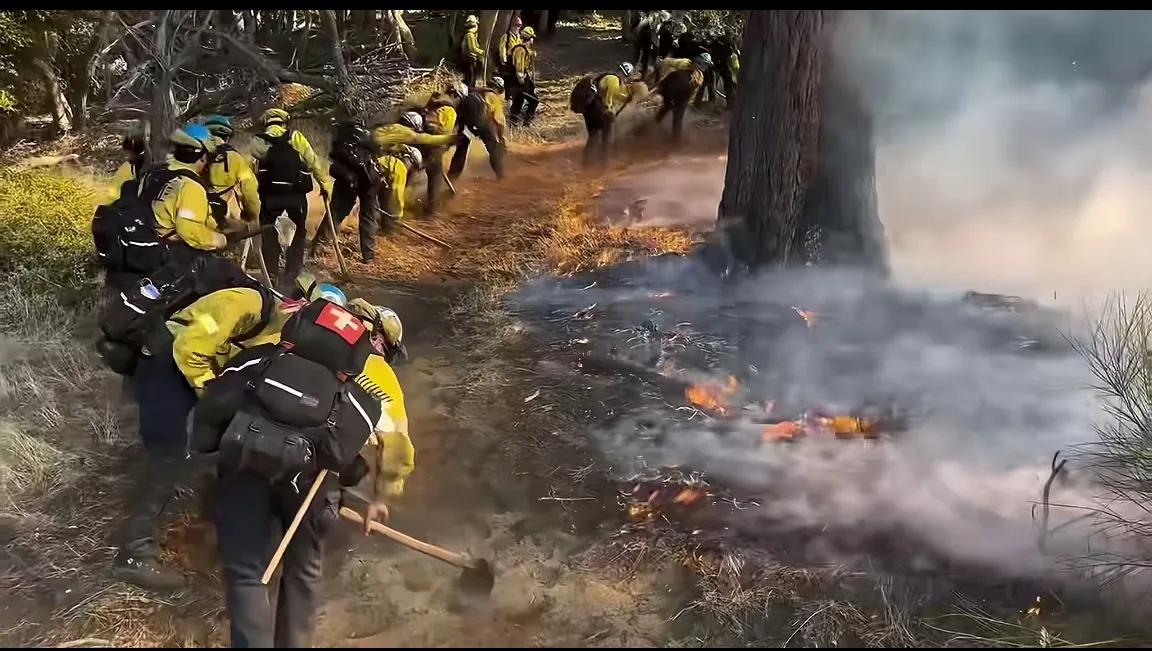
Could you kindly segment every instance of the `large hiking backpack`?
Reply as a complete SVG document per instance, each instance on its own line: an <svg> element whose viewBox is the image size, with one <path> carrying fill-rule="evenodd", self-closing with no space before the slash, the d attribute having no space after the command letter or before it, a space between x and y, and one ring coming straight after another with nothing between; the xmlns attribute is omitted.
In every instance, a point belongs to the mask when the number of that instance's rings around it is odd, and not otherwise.
<svg viewBox="0 0 1152 651"><path fill-rule="evenodd" d="M582 114L586 112L598 98L599 92L599 84L606 75L611 73L596 75L587 75L578 81L571 93L570 98L570 110L575 113Z"/></svg>
<svg viewBox="0 0 1152 651"><path fill-rule="evenodd" d="M355 382L372 350L366 325L345 308L322 299L306 305L286 322L278 345L261 359L228 366L243 373L245 365L256 369L244 383L244 402L229 422L220 441L221 461L229 471L249 470L275 481L324 468L340 473L354 466L361 450L381 416L383 406ZM236 401L214 399L206 409ZM227 367L216 382L229 383ZM219 393L210 383L205 392Z"/></svg>
<svg viewBox="0 0 1152 651"><path fill-rule="evenodd" d="M152 205L161 195L172 181L178 177L189 178L203 185L199 176L190 170L158 168L144 173L142 177L125 182L121 188L120 196L115 202L97 208L91 225L94 244L98 255L107 271L117 273L147 274L158 269L167 262L170 236L160 237L156 231L157 225Z"/></svg>
<svg viewBox="0 0 1152 651"><path fill-rule="evenodd" d="M289 130L279 137L263 133L256 136L267 143L269 147L265 155L259 162L257 170L257 178L261 192L272 194L308 194L313 188L313 179L296 149L292 146L290 141L294 132Z"/></svg>
<svg viewBox="0 0 1152 651"><path fill-rule="evenodd" d="M205 257L194 260L190 267L183 268L169 264L120 292L107 303L100 317L101 338L97 341L96 348L108 367L120 374L131 375L143 348L149 348L154 336L166 334L165 321L174 314L190 305L197 299L222 289L244 287L261 290L264 299L260 322L252 329L235 337L235 341L242 341L252 337L265 327L270 319L275 300L269 292L232 262L223 258Z"/></svg>

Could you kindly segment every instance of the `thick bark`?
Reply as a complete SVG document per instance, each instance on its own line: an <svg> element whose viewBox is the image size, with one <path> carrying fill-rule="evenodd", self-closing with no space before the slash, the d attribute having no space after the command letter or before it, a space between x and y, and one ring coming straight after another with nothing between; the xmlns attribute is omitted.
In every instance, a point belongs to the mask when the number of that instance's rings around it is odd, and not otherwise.
<svg viewBox="0 0 1152 651"><path fill-rule="evenodd" d="M409 58L413 57L417 52L414 36L403 17L401 10L389 10L390 18L395 36L401 44L404 51Z"/></svg>
<svg viewBox="0 0 1152 651"><path fill-rule="evenodd" d="M465 13L461 10L451 11L446 23L448 44L447 51L451 53L450 56L455 54L454 50L459 41L459 36L457 33L457 25L462 21L461 16Z"/></svg>
<svg viewBox="0 0 1152 651"><path fill-rule="evenodd" d="M623 40L627 42L631 42L633 37L632 28L632 23L634 12L633 10L625 10L621 19L622 35Z"/></svg>
<svg viewBox="0 0 1152 651"><path fill-rule="evenodd" d="M341 34L343 33L339 26L336 12L332 10L324 10L322 15L332 48L331 55L333 59L337 75L337 83L342 90L349 86L349 75L343 52Z"/></svg>
<svg viewBox="0 0 1152 651"><path fill-rule="evenodd" d="M306 11L305 16L304 25L298 38L294 57L297 69L299 69L305 60L312 28L312 11Z"/></svg>
<svg viewBox="0 0 1152 651"><path fill-rule="evenodd" d="M175 110L173 96L171 90L171 43L173 24L179 24L180 20L175 20L177 12L162 10L157 18L155 39L152 54L157 70L152 89L152 102L150 112L150 136L148 144L147 160L150 165L164 160L168 145L168 135L175 126Z"/></svg>
<svg viewBox="0 0 1152 651"><path fill-rule="evenodd" d="M718 228L735 257L750 266L781 266L802 261L793 248L803 212L804 199L812 173L819 133L825 14L819 10L778 10L770 11L750 11L744 35L739 83L741 91L733 113L725 185L718 213Z"/></svg>
<svg viewBox="0 0 1152 651"><path fill-rule="evenodd" d="M479 20L478 42L485 53L491 52L492 36L496 22L502 12L498 10L491 11L482 11ZM489 56L483 56L482 79L485 83L488 78L488 66Z"/></svg>
<svg viewBox="0 0 1152 651"><path fill-rule="evenodd" d="M805 252L810 263L848 265L870 269L882 275L888 272L884 228L878 213L875 174L875 154L872 117L859 88L838 63L833 48L828 48L825 57L821 124L817 166L805 200L802 235L810 248Z"/></svg>
<svg viewBox="0 0 1152 651"><path fill-rule="evenodd" d="M33 66L40 72L43 77L52 101L54 127L57 134L68 133L72 128L72 109L63 92L59 77L53 65L48 61L42 58L36 58L33 62Z"/></svg>
<svg viewBox="0 0 1152 651"><path fill-rule="evenodd" d="M253 10L243 10L243 17L244 37L251 43L255 43L257 27L256 20L256 12Z"/></svg>

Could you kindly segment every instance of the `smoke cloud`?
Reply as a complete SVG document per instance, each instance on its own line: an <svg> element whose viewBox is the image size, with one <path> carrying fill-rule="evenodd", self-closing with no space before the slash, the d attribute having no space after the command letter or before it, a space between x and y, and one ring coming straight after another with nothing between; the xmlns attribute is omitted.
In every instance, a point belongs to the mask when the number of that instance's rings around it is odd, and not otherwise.
<svg viewBox="0 0 1152 651"><path fill-rule="evenodd" d="M584 291L550 284L525 290L521 305L575 311L595 301L600 318L580 326L591 341L612 340L616 355L631 354L622 337L647 319L666 332L677 324L731 347L705 354L650 352L637 362L652 368L667 361L690 377L741 377L744 403L771 399L797 409L818 407L843 413L888 403L906 412L909 430L877 445L808 440L794 445L760 444L756 424L741 416L721 424L670 417L667 405L651 399L600 435L609 456L702 469L718 483L771 497L735 526L906 531L948 559L988 565L1008 574L1047 574L1052 556L1039 553L1033 512L1055 451L1094 439L1093 425L1101 416L1084 362L1060 343L1060 317L1039 315L1031 321L961 305L958 290L1015 293L1079 309L1085 300L1116 291L1146 289L1152 276L1143 250L1152 239L1152 221L1146 217L1152 178L1152 87L1145 74L1152 69L1151 14L1143 12L928 12L868 13L841 37L840 52L876 117L878 199L899 291L871 286L850 271L815 271L722 283L689 264L653 264L611 287L608 282ZM644 221L655 223L713 221L722 186L723 160L699 158L650 173L664 184L658 193L642 169L623 181L651 196ZM1092 504L1092 487L1058 481L1053 502ZM1073 556L1087 546L1088 532L1069 527L1051 545ZM823 315L812 329L783 325L793 304ZM1050 346L1043 352L1015 347L1030 338ZM1053 525L1078 513L1053 513ZM683 298L651 299L666 290Z"/></svg>

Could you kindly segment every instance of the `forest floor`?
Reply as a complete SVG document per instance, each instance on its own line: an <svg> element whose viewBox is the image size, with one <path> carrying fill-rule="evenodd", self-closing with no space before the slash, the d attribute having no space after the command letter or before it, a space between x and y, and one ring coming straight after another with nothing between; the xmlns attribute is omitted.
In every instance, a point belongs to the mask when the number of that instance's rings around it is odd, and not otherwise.
<svg viewBox="0 0 1152 651"><path fill-rule="evenodd" d="M343 228L343 251L352 272L345 289L391 307L403 316L410 361L398 367L418 458L405 496L393 505L391 525L419 538L493 557L498 578L489 603L462 602L455 591L456 570L386 541L362 536L352 525L341 525L328 546L316 646L696 646L721 644L870 645L913 646L920 643L1068 644L1037 621L1010 618L1030 607L1037 592L1013 592L966 605L968 625L938 624L932 637L911 611L928 594L897 578L832 565L784 561L766 548L706 550L683 531L631 529L625 494L588 433L612 415L613 386L589 378L562 385L547 371L553 348L521 320L508 295L534 276L575 274L657 254L686 252L703 239L715 212L715 180L725 143L722 114L707 111L691 115L684 151L669 151L666 128L652 127L650 102L622 115L616 155L605 170L581 170L582 121L567 109L569 89L582 74L610 69L631 55L613 22L561 24L555 38L540 43L540 120L512 136L507 178L497 183L478 147L452 201L431 218L414 218L410 224L450 244L450 251L403 232L380 242L375 263L359 263L352 220ZM23 478L36 486L0 514L0 642L20 645L122 646L221 646L229 641L212 527L197 514L198 495L186 500L164 535L165 561L182 567L193 579L192 588L170 596L150 594L109 580L108 569L130 474L137 464L132 407L86 347L91 323L67 309L12 292L0 320L7 334L0 338L0 407L30 411L49 442L0 447L0 456L55 454L60 459ZM677 206L684 214L639 225L624 211L649 198L648 212L658 218ZM955 613L953 584L940 582L938 613ZM338 272L331 250L311 262L321 276ZM15 323L64 323L50 332L14 330ZM98 152L88 141L69 146L97 152L84 163L106 170ZM313 202L311 230L320 222L319 202ZM680 198L661 208L662 193Z"/></svg>

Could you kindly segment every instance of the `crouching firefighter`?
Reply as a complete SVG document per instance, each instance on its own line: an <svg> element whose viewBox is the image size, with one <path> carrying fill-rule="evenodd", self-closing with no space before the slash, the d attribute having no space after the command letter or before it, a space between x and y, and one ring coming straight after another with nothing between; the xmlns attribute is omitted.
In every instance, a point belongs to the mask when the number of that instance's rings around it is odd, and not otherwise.
<svg viewBox="0 0 1152 651"><path fill-rule="evenodd" d="M195 261L190 269L178 276L142 282L139 292L125 291L108 304L101 318L102 339L96 347L112 369L128 377L138 406L138 425L147 463L130 500L128 520L121 534L120 549L114 563L114 574L122 581L160 590L183 586L183 575L158 565L157 525L169 502L191 476L185 422L201 388L239 348L276 340L288 314L272 295L226 258L205 258ZM322 292L325 286L299 288L297 295Z"/></svg>
<svg viewBox="0 0 1152 651"><path fill-rule="evenodd" d="M191 445L197 453L217 453L218 467L214 513L231 627L231 642L234 647L309 647L318 605L318 587L325 538L337 520L341 488L354 486L371 473L373 493L365 515L369 520L386 511L385 500L399 494L413 466L413 450L408 437L402 391L387 361L400 351L401 325L394 313L365 304L349 309L342 301L321 299L305 305L286 322L279 342L250 348L228 361L208 385L191 421ZM301 508L305 514L282 556L275 612L262 577L283 534Z"/></svg>

